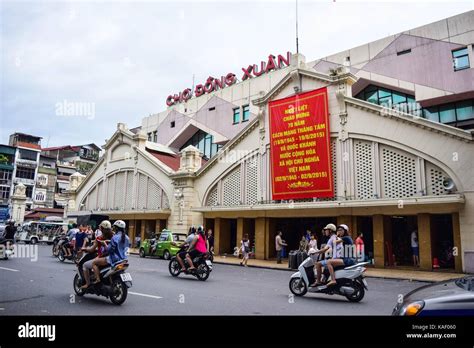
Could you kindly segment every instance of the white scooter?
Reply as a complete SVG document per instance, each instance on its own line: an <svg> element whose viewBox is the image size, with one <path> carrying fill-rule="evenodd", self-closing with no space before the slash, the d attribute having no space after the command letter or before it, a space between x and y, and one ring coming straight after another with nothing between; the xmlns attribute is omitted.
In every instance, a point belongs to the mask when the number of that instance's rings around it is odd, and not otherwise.
<svg viewBox="0 0 474 348"><path fill-rule="evenodd" d="M368 290L366 281L363 275L366 269L364 266L369 262L363 262L347 267L343 266L335 267L336 284L332 286L320 285L312 287L310 285L314 283L316 279L314 271L314 266L319 255L313 253L300 264L296 273L292 274L289 284L290 291L297 296L304 296L307 292L320 293L331 295L335 294L345 296L350 302L358 302L362 300L365 294L365 290ZM327 284L330 280L329 272L325 269L323 273L323 284Z"/></svg>

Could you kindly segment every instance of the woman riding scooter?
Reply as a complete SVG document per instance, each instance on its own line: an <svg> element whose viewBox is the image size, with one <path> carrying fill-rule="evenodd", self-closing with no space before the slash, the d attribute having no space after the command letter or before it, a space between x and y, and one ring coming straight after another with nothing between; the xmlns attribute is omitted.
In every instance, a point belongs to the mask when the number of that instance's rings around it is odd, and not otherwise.
<svg viewBox="0 0 474 348"><path fill-rule="evenodd" d="M336 280L334 268L339 266L343 266L347 267L355 264L355 259L353 258L354 252L346 247L346 245L352 245L354 244L351 237L348 234L348 225L339 225L337 228L337 236L338 238L335 242L337 246L336 247L340 252L338 256L328 260L326 265L329 271L331 277L331 281L326 286L332 286L336 284Z"/></svg>
<svg viewBox="0 0 474 348"><path fill-rule="evenodd" d="M113 229L115 233L110 242L106 250L109 256L94 259L93 264L93 269L95 276L95 283L100 282L100 272L99 267L108 265L113 266L118 263L124 260L127 260L126 250L130 247L130 242L129 238L126 234L125 230L126 226L125 222L121 220L117 220L113 225Z"/></svg>
<svg viewBox="0 0 474 348"><path fill-rule="evenodd" d="M110 240L113 236L112 227L110 221L105 220L100 223L99 228L102 234L95 239L91 247L83 247L81 250L91 255L91 259L87 260L82 264L85 284L80 288L85 289L90 286L90 272L93 268L93 263L95 259L101 258L105 256L106 250L105 242ZM95 257L95 252L97 252L97 257ZM79 268L82 265L78 265Z"/></svg>

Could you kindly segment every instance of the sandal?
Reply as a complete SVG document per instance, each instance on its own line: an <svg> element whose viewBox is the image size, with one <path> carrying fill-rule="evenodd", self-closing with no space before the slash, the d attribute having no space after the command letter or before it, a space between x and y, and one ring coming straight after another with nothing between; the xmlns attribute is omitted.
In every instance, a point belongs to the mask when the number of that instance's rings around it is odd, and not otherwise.
<svg viewBox="0 0 474 348"><path fill-rule="evenodd" d="M328 283L327 284L328 288L329 286L333 286L337 284L338 283L334 280L332 280Z"/></svg>

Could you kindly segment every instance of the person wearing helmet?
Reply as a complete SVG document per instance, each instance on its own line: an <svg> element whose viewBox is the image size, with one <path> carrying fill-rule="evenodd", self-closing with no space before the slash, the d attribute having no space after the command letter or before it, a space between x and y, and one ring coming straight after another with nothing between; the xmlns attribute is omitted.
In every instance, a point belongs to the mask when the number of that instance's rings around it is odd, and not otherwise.
<svg viewBox="0 0 474 348"><path fill-rule="evenodd" d="M95 238L92 246L87 248L88 247L83 247L81 250L91 255L91 259L87 260L82 264L84 277L85 284L80 288L85 289L90 286L90 271L93 267L94 260L105 257L106 251L106 243L113 237L112 226L109 220L103 220L99 226L99 230L101 231L101 235ZM96 251L97 253L97 257L94 257Z"/></svg>
<svg viewBox="0 0 474 348"><path fill-rule="evenodd" d="M347 267L352 265L355 263L354 254L352 247L354 244L352 238L348 234L348 226L344 224L337 226L337 238L335 242L337 250L337 257L334 257L327 262L327 267L330 273L331 277L331 281L326 285L331 286L336 284L336 279L335 275L334 268L338 266L343 266Z"/></svg>
<svg viewBox="0 0 474 348"><path fill-rule="evenodd" d="M186 259L190 266L188 270L189 272L195 269L192 259L202 254L207 252L207 245L205 233L203 226L198 226L197 232L192 241L190 245L186 254Z"/></svg>
<svg viewBox="0 0 474 348"><path fill-rule="evenodd" d="M6 227L5 228L5 234L4 239L9 240L14 240L14 237L17 231L17 228L15 227L14 220L9 220Z"/></svg>
<svg viewBox="0 0 474 348"><path fill-rule="evenodd" d="M189 249L185 249L185 250L178 252L176 255L177 260L181 267L181 271L185 271L185 269L184 260ZM184 244L188 244L188 248L192 241L193 241L196 234L196 228L193 226L191 226L188 231L188 235Z"/></svg>
<svg viewBox="0 0 474 348"><path fill-rule="evenodd" d="M337 238L336 233L336 226L330 223L325 226L323 230L325 233L329 233L330 237L326 245L316 252L316 254L320 254L325 253L329 251L332 251L334 257L337 250L335 242ZM323 260L316 263L316 272L317 270L316 281L310 286L315 286L323 284L321 282L322 268L327 265L328 259Z"/></svg>
<svg viewBox="0 0 474 348"><path fill-rule="evenodd" d="M107 256L105 257L97 258L93 261L93 265L92 265L95 276L95 280L94 284L100 282L100 271L99 267L108 265L113 266L119 262L128 259L126 254L127 250L130 246L130 240L126 233L126 226L125 222L121 220L116 220L112 227L114 234L106 248Z"/></svg>

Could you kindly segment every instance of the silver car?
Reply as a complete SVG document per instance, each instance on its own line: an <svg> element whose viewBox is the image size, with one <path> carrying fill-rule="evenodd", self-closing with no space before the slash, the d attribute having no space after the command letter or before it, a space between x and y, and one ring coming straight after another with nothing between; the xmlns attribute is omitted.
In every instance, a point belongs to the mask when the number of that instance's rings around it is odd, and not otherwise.
<svg viewBox="0 0 474 348"><path fill-rule="evenodd" d="M404 296L402 301L395 306L392 315L401 316L474 316L474 275L461 278L437 283L424 286L414 290Z"/></svg>

